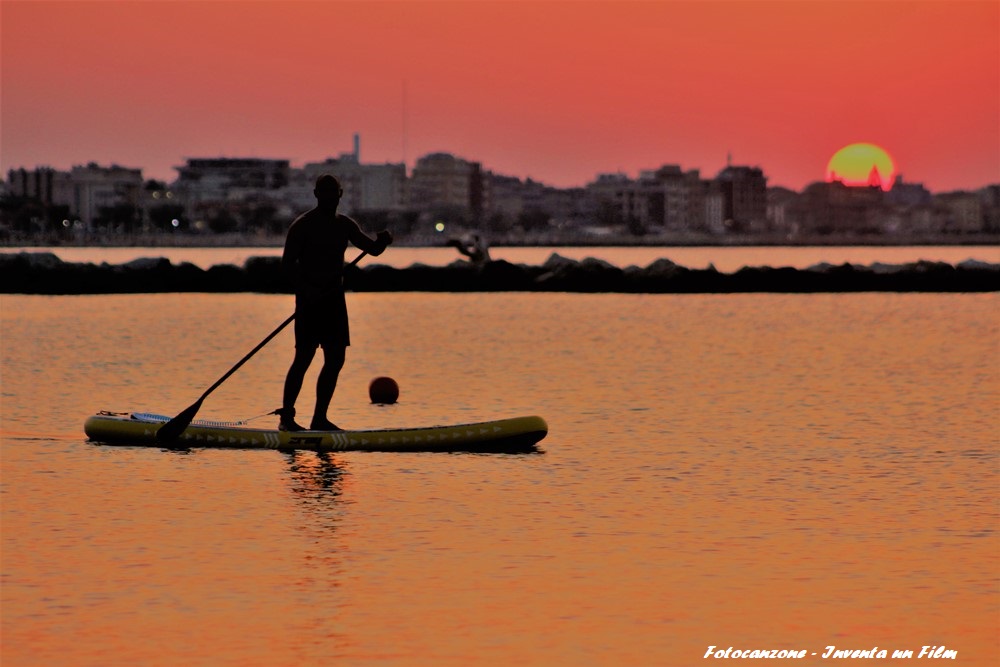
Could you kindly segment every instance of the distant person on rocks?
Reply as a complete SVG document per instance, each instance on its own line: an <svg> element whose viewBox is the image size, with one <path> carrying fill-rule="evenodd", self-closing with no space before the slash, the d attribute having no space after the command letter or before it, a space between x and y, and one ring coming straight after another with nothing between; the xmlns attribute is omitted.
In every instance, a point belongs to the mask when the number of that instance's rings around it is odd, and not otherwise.
<svg viewBox="0 0 1000 667"><path fill-rule="evenodd" d="M282 268L291 281L295 291L295 356L285 379L282 408L274 412L280 417L279 430L300 431L305 429L295 422L295 404L308 369L319 346L324 350L324 364L317 380L315 408L310 426L311 430L341 430L326 417L346 356L346 349L350 344L349 324L343 281L345 252L349 243L374 256L380 255L393 240L389 231L380 231L374 239L364 232L356 221L336 212L344 190L333 175L325 174L317 179L314 191L318 206L295 218L288 231L282 258Z"/></svg>
<svg viewBox="0 0 1000 667"><path fill-rule="evenodd" d="M451 239L447 244L455 247L461 254L469 258L472 263L476 266L481 266L491 261L487 244L478 234L474 234L469 237L462 239Z"/></svg>

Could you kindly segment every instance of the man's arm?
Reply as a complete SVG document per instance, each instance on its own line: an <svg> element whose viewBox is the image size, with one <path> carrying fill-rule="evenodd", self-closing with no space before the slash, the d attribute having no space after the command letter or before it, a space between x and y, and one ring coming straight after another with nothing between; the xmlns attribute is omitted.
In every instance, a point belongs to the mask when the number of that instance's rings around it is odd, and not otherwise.
<svg viewBox="0 0 1000 667"><path fill-rule="evenodd" d="M297 228L293 223L289 230L287 235L281 260L281 265L282 273L296 291L300 286L301 278L299 261L301 254L301 244Z"/></svg>
<svg viewBox="0 0 1000 667"><path fill-rule="evenodd" d="M377 256L382 254L386 248L392 241L392 234L387 231L382 231L377 233L376 238L372 238L362 230L357 222L347 216L340 216L346 219L349 230L349 239L353 245L373 256Z"/></svg>

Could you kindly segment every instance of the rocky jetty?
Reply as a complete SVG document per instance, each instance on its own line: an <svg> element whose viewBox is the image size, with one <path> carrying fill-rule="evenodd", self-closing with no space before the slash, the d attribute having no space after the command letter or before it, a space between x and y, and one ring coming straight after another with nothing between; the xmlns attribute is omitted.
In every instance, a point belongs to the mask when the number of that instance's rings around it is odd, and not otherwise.
<svg viewBox="0 0 1000 667"><path fill-rule="evenodd" d="M374 263L348 269L346 280L348 289L358 292L395 291L458 292L523 291L541 292L696 293L774 292L779 293L844 292L991 292L1000 290L1000 265L967 260L957 265L923 261L899 265L878 264L869 266L821 264L804 269L785 267L746 267L729 274L712 269L689 269L662 258L645 267L618 267L597 259L572 260L555 254L539 267L494 260L478 268L463 260L441 267L416 264L402 269ZM221 265L204 269L189 263L173 264L166 258L145 258L118 265L62 262L54 253L0 253L0 294L80 294L190 292L239 292L286 293L291 290L281 274L279 257L252 257L243 266Z"/></svg>

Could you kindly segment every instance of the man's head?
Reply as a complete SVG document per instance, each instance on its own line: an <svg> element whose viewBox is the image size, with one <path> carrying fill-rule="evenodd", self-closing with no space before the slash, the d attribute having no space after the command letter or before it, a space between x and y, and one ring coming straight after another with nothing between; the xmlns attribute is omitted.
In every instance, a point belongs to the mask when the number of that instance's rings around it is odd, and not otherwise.
<svg viewBox="0 0 1000 667"><path fill-rule="evenodd" d="M322 207L336 209L343 194L343 190L338 180L333 176L329 174L323 174L317 179L314 191L318 204Z"/></svg>

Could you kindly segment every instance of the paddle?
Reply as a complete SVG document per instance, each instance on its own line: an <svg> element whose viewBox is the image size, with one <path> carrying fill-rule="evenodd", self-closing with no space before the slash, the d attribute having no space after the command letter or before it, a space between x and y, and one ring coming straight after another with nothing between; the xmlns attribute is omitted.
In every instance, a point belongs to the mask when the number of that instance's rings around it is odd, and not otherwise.
<svg viewBox="0 0 1000 667"><path fill-rule="evenodd" d="M156 440L162 443L168 443L176 440L190 424L199 410L204 400L217 388L285 328L295 317L294 312L208 389L204 392L197 401L159 428L156 433ZM368 252L362 251L347 267L355 266Z"/></svg>

